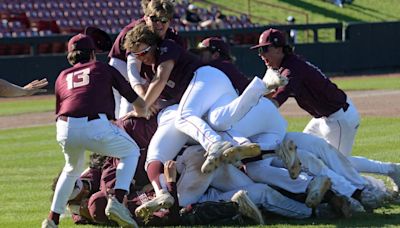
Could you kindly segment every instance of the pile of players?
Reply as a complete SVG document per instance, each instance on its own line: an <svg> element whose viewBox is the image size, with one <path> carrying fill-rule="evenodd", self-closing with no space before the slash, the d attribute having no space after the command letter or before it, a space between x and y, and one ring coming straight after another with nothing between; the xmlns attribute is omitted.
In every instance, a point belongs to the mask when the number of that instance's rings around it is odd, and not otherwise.
<svg viewBox="0 0 400 228"><path fill-rule="evenodd" d="M203 40L198 47L188 51L177 33L169 27L174 11L173 1L167 0L142 0L144 17L134 21L122 30L111 49L109 65L96 61L95 52L102 43L90 31L75 36L68 42L68 60L73 66L60 74L56 82L57 139L65 156L66 164L55 185L53 201L49 215L42 223L42 227L57 227L66 204L77 223L117 225L124 227L135 227L139 225L196 225L219 221L215 214L231 221L238 217L232 211L258 224L263 224L265 212L297 219L315 217L350 217L357 212L370 212L395 198L400 182L400 164L382 162L351 156L351 151L359 124L360 118L349 97L325 76L318 68L294 54L283 32L271 28L261 34L258 45L254 46L267 68L263 78L255 77L250 80L235 67L229 45L220 38L212 37ZM277 108L292 96L301 107L313 117L303 132L287 132L287 123ZM388 175L395 184L396 189L387 188L383 182L374 178L361 176L360 171ZM101 154L100 159L83 173L85 149ZM212 216L201 206L214 201L212 208L218 208Z"/></svg>

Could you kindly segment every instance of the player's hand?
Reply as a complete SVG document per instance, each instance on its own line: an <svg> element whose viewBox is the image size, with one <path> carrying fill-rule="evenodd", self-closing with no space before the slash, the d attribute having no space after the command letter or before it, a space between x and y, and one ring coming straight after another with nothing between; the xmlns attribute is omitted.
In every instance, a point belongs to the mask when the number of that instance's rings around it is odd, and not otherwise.
<svg viewBox="0 0 400 228"><path fill-rule="evenodd" d="M36 93L42 92L46 92L48 90L42 88L48 85L48 82L46 78L44 78L40 80L35 80L24 86L23 88L26 92L26 95L32 95Z"/></svg>
<svg viewBox="0 0 400 228"><path fill-rule="evenodd" d="M176 182L177 173L176 168L176 162L172 160L168 160L164 165L164 175L165 177L167 182L171 183L172 182Z"/></svg>

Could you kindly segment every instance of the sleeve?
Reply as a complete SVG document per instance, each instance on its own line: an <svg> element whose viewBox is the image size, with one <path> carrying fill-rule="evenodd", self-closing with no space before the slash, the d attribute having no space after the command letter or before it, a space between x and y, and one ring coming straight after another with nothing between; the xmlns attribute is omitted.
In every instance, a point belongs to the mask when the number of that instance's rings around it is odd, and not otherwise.
<svg viewBox="0 0 400 228"><path fill-rule="evenodd" d="M287 77L289 80L288 84L286 86L280 87L278 89L274 95L271 97L278 102L279 106L280 106L289 98L292 91L292 88L296 82L296 80L293 76L292 78L291 71L288 69L284 69L281 73L281 75Z"/></svg>
<svg viewBox="0 0 400 228"><path fill-rule="evenodd" d="M107 65L112 75L113 81L113 87L125 98L130 102L132 103L137 99L138 95L134 91L128 81L121 75L119 71L112 67Z"/></svg>
<svg viewBox="0 0 400 228"><path fill-rule="evenodd" d="M127 68L128 78L132 88L137 85L142 85L146 84L146 80L140 76L140 65L142 64L141 61L136 58L131 54L129 54L127 60Z"/></svg>

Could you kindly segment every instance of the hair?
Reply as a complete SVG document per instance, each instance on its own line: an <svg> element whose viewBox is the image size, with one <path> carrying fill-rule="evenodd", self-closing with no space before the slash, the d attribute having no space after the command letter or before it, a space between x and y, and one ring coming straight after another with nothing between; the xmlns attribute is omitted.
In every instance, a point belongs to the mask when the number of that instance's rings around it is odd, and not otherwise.
<svg viewBox="0 0 400 228"><path fill-rule="evenodd" d="M171 0L142 0L142 7L145 16L149 16L166 17L170 19L172 19L174 14L174 5ZM145 3L148 6L144 6Z"/></svg>
<svg viewBox="0 0 400 228"><path fill-rule="evenodd" d="M68 62L72 65L74 65L78 63L84 63L88 62L92 59L92 55L94 51L95 50L75 50L73 51L68 53L67 58Z"/></svg>
<svg viewBox="0 0 400 228"><path fill-rule="evenodd" d="M148 26L144 23L139 23L126 34L124 42L124 48L129 51L136 50L139 46L142 43L147 44L150 46L156 45L161 39L158 35L151 31Z"/></svg>

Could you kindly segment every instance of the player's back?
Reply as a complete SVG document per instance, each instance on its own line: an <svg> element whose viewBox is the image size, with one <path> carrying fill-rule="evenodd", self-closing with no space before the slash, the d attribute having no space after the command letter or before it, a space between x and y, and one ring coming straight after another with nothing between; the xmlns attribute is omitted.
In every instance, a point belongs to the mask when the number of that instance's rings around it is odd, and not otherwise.
<svg viewBox="0 0 400 228"><path fill-rule="evenodd" d="M65 70L59 75L56 82L57 114L75 117L80 117L98 114L99 113L112 114L115 106L112 91L112 87L114 83L114 78L116 73L114 69L106 64L96 61L91 61L86 63L80 63L76 64L72 67Z"/></svg>

